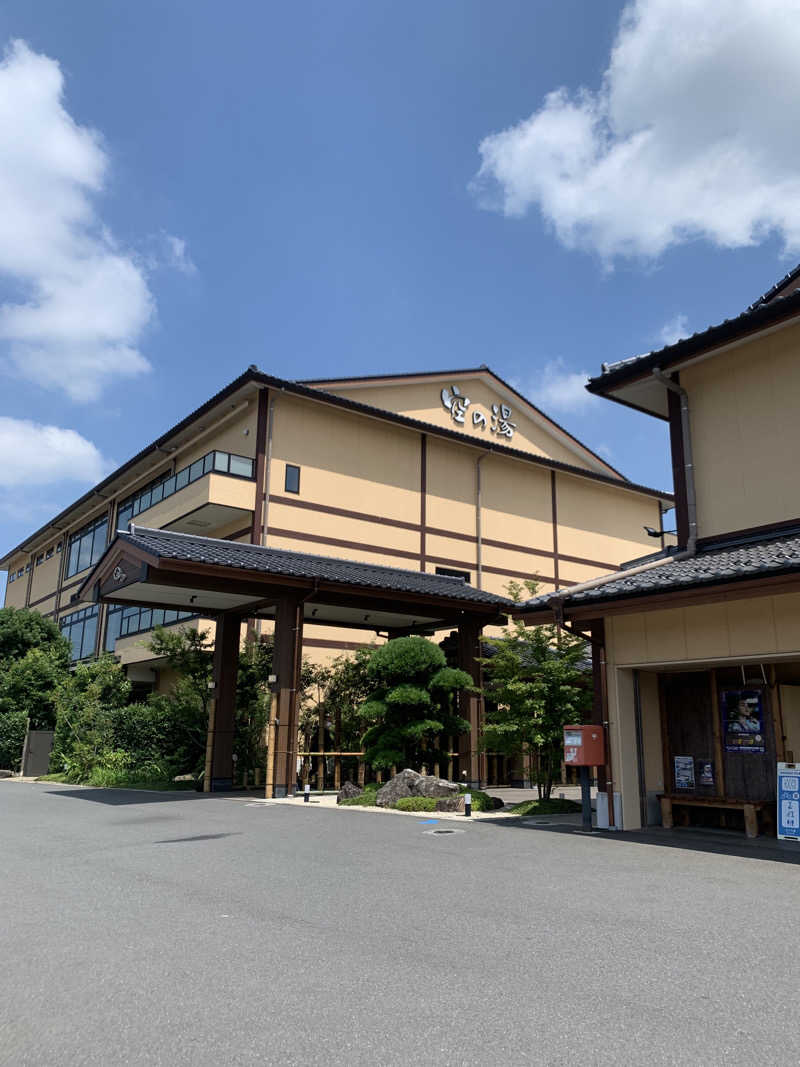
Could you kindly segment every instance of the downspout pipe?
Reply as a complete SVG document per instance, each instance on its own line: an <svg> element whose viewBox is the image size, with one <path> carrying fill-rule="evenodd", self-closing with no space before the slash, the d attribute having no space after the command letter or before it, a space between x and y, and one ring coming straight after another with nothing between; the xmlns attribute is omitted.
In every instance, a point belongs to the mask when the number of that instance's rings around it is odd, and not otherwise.
<svg viewBox="0 0 800 1067"><path fill-rule="evenodd" d="M696 553L698 532L697 525L696 491L695 486L693 457L690 427L688 393L674 379L662 372L660 368L656 367L652 369L652 376L666 388L676 394L680 400L681 429L684 461L684 472L687 506L687 515L689 532L685 552L681 558L692 558Z"/></svg>
<svg viewBox="0 0 800 1067"><path fill-rule="evenodd" d="M476 460L476 563L477 571L476 584L478 589L482 589L482 479L481 464L491 453L491 449L482 453Z"/></svg>

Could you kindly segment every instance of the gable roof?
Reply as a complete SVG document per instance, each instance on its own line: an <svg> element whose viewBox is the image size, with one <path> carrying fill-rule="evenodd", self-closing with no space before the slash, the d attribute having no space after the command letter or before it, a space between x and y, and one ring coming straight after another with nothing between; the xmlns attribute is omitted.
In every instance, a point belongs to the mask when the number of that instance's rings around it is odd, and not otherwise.
<svg viewBox="0 0 800 1067"><path fill-rule="evenodd" d="M561 436L567 439L568 448L581 451L606 470L624 480L625 476L605 459L581 441L514 387L501 377L485 363L477 367L385 374L304 380L302 384L314 386L343 387L347 385L365 386L398 381L407 381L422 379L452 378L470 376L487 377L511 394L527 408L535 422L543 423L556 432L556 436Z"/></svg>
<svg viewBox="0 0 800 1067"><path fill-rule="evenodd" d="M167 452L174 439L218 406L229 401L242 390L252 385L265 387L405 427L417 431L455 441L479 450L504 455L546 468L560 471L656 498L671 506L673 494L631 482L623 477L604 474L500 444L478 441L467 434L378 408L298 382L279 378L261 371L252 364L248 369L193 412L167 431L28 537L4 554L0 561L0 569L17 553L29 551L41 539L54 537L69 524L70 513L79 508L86 508L87 515L117 490L116 482L133 471L137 466L154 455Z"/></svg>
<svg viewBox="0 0 800 1067"><path fill-rule="evenodd" d="M763 298L740 314L676 342L645 354L602 365L602 374L591 379L587 385L588 391L664 419L668 418L664 386L653 379L651 373L654 368L667 369L679 369L680 365L723 346L742 341L764 330L778 327L800 315L800 288L782 296L772 296L767 303ZM779 290L785 281L778 284Z"/></svg>

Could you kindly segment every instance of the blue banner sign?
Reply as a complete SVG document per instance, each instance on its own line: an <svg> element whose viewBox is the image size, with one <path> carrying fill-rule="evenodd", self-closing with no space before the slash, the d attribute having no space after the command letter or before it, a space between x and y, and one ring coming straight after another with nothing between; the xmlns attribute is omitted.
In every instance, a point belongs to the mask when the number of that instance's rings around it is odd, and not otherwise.
<svg viewBox="0 0 800 1067"><path fill-rule="evenodd" d="M777 838L783 840L800 840L800 764L777 763Z"/></svg>

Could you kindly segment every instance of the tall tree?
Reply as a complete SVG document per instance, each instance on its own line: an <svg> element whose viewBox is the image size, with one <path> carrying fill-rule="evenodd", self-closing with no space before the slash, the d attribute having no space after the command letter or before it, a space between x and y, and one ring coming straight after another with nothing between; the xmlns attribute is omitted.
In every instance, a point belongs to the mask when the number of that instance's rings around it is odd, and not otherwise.
<svg viewBox="0 0 800 1067"><path fill-rule="evenodd" d="M422 637L413 636L394 639L375 649L367 664L367 676L373 688L369 698L360 706L359 715L366 722L371 722L362 739L366 762L376 769L388 769L393 766L415 768L443 761L447 755L441 747L441 737L468 732L470 724L456 713L456 702L458 691L472 688L472 679L466 672L446 666L445 655L439 647Z"/></svg>
<svg viewBox="0 0 800 1067"><path fill-rule="evenodd" d="M587 663L587 643L554 626L527 627L522 620L516 618L500 637L485 639L492 653L483 659L487 707L482 742L483 748L512 757L520 757L528 766L540 798L549 799L561 766L564 725L581 721L591 704L590 669ZM513 582L508 590L513 599L519 600L523 588Z"/></svg>

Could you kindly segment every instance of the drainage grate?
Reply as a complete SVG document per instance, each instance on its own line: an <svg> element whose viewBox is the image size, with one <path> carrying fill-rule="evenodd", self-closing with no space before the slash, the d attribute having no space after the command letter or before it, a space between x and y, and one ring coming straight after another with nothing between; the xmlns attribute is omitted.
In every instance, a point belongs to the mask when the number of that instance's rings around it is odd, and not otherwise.
<svg viewBox="0 0 800 1067"><path fill-rule="evenodd" d="M431 835L445 835L461 833L466 832L462 829L436 829L424 831L424 833Z"/></svg>

